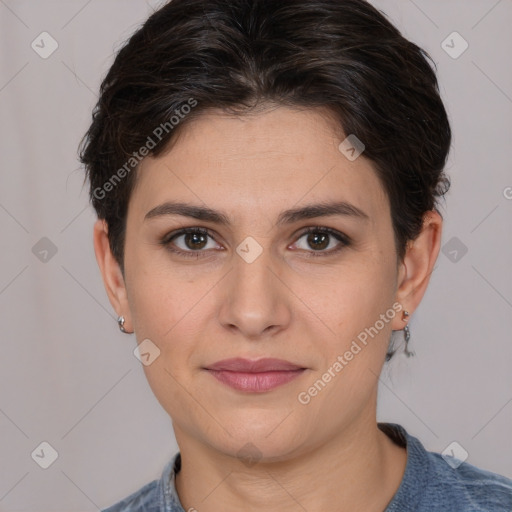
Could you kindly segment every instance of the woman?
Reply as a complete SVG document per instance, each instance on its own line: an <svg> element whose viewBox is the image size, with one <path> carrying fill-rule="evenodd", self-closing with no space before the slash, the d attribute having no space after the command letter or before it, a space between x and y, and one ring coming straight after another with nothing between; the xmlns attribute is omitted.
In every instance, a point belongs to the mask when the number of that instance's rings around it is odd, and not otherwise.
<svg viewBox="0 0 512 512"><path fill-rule="evenodd" d="M106 510L110 511L355 511L511 511L512 480L429 452L399 425L376 423L377 380L385 361L393 356L392 334L402 335L407 350L408 322L424 296L440 247L442 220L436 205L450 185L443 171L451 141L450 126L427 54L408 40L378 11L363 0L299 0L292 2L261 0L173 0L154 13L119 52L102 85L100 98L80 154L90 182L90 198L99 218L94 227L94 247L107 292L122 331L135 334L148 383L172 421L180 452L165 468L161 477Z"/></svg>

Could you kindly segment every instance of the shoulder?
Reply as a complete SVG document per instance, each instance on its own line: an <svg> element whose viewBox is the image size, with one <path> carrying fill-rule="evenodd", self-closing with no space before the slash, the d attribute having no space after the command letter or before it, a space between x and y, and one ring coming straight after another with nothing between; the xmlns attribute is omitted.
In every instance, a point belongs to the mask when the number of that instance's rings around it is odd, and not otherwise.
<svg viewBox="0 0 512 512"><path fill-rule="evenodd" d="M407 449L407 463L404 476L397 492L385 512L431 512L443 510L454 512L512 512L512 480L510 479L448 456L426 450L420 441L406 432L404 428L395 424L380 425L382 430L396 442Z"/></svg>
<svg viewBox="0 0 512 512"><path fill-rule="evenodd" d="M160 479L151 481L135 492L101 512L183 512L180 502L175 489L174 481L175 473L180 470L181 462L179 451L165 466L162 472Z"/></svg>
<svg viewBox="0 0 512 512"><path fill-rule="evenodd" d="M154 480L128 496L122 500L106 509L104 509L100 512L137 512L141 511L148 512L156 512L160 510L157 493L158 481Z"/></svg>
<svg viewBox="0 0 512 512"><path fill-rule="evenodd" d="M452 465L440 454L432 452L426 452L431 461L435 476L433 487L439 489L442 493L454 496L459 503L465 503L465 510L477 512L512 512L512 480L500 475L477 467L466 462L460 464L456 463Z"/></svg>

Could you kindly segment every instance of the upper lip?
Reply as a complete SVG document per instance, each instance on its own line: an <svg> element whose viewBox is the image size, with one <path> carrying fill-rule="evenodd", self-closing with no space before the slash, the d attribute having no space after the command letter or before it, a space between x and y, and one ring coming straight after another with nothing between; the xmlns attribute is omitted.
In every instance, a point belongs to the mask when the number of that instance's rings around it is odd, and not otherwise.
<svg viewBox="0 0 512 512"><path fill-rule="evenodd" d="M207 370L227 371L251 373L255 373L273 371L290 371L302 369L304 368L288 361L271 358L264 358L256 360L250 360L242 358L233 358L231 359L222 360L206 367Z"/></svg>

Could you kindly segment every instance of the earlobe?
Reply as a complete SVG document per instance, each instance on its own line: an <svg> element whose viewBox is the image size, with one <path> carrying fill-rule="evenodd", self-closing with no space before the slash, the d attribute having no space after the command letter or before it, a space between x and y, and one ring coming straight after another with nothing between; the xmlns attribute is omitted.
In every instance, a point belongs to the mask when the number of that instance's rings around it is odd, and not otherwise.
<svg viewBox="0 0 512 512"><path fill-rule="evenodd" d="M442 227L442 218L437 211L429 211L424 216L422 231L415 240L408 243L403 261L400 268L397 294L396 299L410 315L416 310L424 295L440 250ZM404 323L400 317L394 320L393 329L399 330L404 327Z"/></svg>
<svg viewBox="0 0 512 512"><path fill-rule="evenodd" d="M106 221L102 219L98 219L94 224L93 239L95 254L102 276L104 285L110 302L118 316L123 316L125 319L124 327L128 330L130 322L129 309L125 284L124 279L119 264L114 257L111 251L108 238L108 227Z"/></svg>

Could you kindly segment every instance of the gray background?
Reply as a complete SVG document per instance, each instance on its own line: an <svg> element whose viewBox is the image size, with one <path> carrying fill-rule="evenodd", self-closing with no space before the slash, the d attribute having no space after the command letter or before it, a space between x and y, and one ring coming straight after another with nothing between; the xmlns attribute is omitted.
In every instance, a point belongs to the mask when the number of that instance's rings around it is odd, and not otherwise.
<svg viewBox="0 0 512 512"><path fill-rule="evenodd" d="M1 359L0 363L0 511L92 511L116 502L160 475L164 465L177 450L170 420L153 396L134 353L135 337L120 333L101 281L92 246L93 213L76 156L77 144L87 128L101 78L112 63L112 54L158 4L143 0L0 0L0 260ZM454 140L448 168L453 184L442 212L446 219L443 237L444 253L440 254L426 297L411 321L413 359L398 356L383 373L380 388L379 420L401 423L431 450L442 451L455 440L469 453L468 462L512 478L512 336L512 193L511 152L512 75L509 56L512 49L512 2L508 0L410 1L380 0L373 3L386 12L407 37L426 49L437 63L442 94L452 122ZM59 453L55 463L43 470L30 456L45 440ZM58 42L58 49L45 60L30 45L45 30ZM458 59L448 55L441 43L456 30L470 46ZM452 53L462 48L460 38L446 41Z"/></svg>

